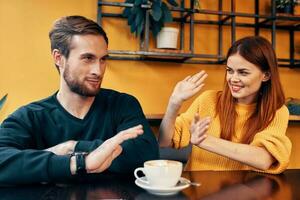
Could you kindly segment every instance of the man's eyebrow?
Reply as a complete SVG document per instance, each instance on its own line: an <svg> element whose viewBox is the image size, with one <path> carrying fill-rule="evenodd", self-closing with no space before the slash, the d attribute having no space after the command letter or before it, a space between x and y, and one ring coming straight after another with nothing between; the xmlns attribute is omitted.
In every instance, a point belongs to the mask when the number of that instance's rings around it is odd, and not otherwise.
<svg viewBox="0 0 300 200"><path fill-rule="evenodd" d="M88 57L86 56L91 57L96 57L94 54L90 53L84 53L79 56L81 57Z"/></svg>
<svg viewBox="0 0 300 200"><path fill-rule="evenodd" d="M102 55L102 60L104 58L105 59L109 57L109 55L107 54L103 56Z"/></svg>

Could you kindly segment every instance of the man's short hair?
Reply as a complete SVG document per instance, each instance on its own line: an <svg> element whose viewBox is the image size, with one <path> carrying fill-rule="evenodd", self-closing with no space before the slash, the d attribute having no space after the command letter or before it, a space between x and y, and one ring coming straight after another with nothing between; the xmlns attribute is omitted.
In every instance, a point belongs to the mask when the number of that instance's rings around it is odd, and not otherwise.
<svg viewBox="0 0 300 200"><path fill-rule="evenodd" d="M52 52L55 48L59 50L61 54L67 58L69 57L71 40L74 35L86 35L90 34L103 36L107 44L108 44L108 40L107 36L105 32L99 24L98 24L92 20L86 18L82 16L67 16L61 18L56 21L55 22L50 32L49 31L49 36L51 44L51 50Z"/></svg>

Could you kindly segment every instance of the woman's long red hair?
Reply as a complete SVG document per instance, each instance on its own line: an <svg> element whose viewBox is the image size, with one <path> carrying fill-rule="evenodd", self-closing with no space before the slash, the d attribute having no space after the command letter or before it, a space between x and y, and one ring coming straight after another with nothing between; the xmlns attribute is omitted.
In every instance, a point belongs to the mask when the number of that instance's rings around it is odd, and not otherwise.
<svg viewBox="0 0 300 200"><path fill-rule="evenodd" d="M285 103L285 98L279 76L277 59L271 44L264 38L257 36L243 38L235 42L229 50L227 54L227 60L231 55L238 54L248 61L261 69L261 71L270 73L270 80L263 82L258 95L257 102L255 110L246 122L243 131L242 143L249 144L252 140L256 133L266 128L274 118L276 111ZM232 95L226 79L226 74L223 91L218 93L218 99L216 107L216 114L219 116L221 125L221 138L231 140L235 132L235 125L237 114L235 108L236 100Z"/></svg>

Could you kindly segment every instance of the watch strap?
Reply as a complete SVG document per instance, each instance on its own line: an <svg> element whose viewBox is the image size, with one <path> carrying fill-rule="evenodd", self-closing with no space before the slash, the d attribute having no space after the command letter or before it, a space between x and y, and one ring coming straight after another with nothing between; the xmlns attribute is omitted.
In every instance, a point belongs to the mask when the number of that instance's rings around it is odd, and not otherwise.
<svg viewBox="0 0 300 200"><path fill-rule="evenodd" d="M75 152L76 166L76 174L81 175L85 174L87 173L86 168L86 166L85 159L88 154L89 153L83 152Z"/></svg>

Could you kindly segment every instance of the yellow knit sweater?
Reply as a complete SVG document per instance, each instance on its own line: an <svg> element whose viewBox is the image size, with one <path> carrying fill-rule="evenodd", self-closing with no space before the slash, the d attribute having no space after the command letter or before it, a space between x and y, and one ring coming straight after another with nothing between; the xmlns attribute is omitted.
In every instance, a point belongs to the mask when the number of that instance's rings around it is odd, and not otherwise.
<svg viewBox="0 0 300 200"><path fill-rule="evenodd" d="M283 106L279 109L278 109L274 118L267 128L262 131L257 133L250 145L264 147L277 161L267 170L264 172L271 173L279 173L287 168L291 151L291 143L287 136L285 135L288 123L288 118L289 114L286 106ZM189 128L192 120L197 112L200 117L210 116L212 120L207 133L215 137L220 138L220 122L218 117L215 117L215 110L217 91L206 91L201 94L192 104L186 112L177 117L175 125L175 132L172 140L174 148L181 148L186 146L189 144L190 136ZM185 169L189 171L200 170L256 170L246 165L228 158L202 149L194 145L192 151ZM238 143L241 141L242 132L242 128L245 122L249 117L251 113L255 108L255 104L247 105L237 104L236 109L238 115L236 122L235 129L236 131L232 141Z"/></svg>

